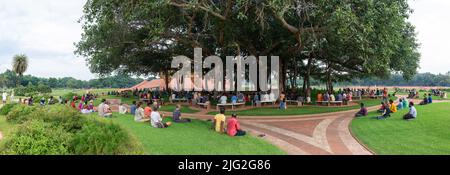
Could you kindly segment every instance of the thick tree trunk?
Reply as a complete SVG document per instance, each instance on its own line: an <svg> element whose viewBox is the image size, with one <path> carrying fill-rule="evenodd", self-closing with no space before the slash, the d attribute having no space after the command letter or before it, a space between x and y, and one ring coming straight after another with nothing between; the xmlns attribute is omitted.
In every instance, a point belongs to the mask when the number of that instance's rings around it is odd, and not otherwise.
<svg viewBox="0 0 450 175"><path fill-rule="evenodd" d="M306 73L304 78L303 87L303 91L305 98L309 96L309 97L311 96L310 92L311 93L308 89L310 88L310 77L312 66L312 57L309 57L308 60Z"/></svg>
<svg viewBox="0 0 450 175"><path fill-rule="evenodd" d="M280 72L280 77L279 75L280 79L279 86L280 86L279 88L280 92L285 92L286 86L286 78L287 74L286 69L286 63L285 65L286 60L285 59L281 59L280 63L280 67L281 71Z"/></svg>
<svg viewBox="0 0 450 175"><path fill-rule="evenodd" d="M169 92L171 92L171 89L169 87L169 73L168 69L164 69L165 83L165 90Z"/></svg>

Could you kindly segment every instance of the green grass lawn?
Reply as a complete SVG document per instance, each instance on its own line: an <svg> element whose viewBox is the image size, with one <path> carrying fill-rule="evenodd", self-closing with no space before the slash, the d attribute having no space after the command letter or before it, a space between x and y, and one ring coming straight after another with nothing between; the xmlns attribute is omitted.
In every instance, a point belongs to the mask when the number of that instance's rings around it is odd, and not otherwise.
<svg viewBox="0 0 450 175"><path fill-rule="evenodd" d="M191 123L179 124L176 123L165 129L152 128L148 123L136 123L131 115L123 115L115 114L115 118L111 119L135 135L142 144L147 154L156 155L241 155L274 155L285 154L283 151L263 140L252 136L238 137L233 138L223 134L219 134L210 129L211 123L203 121L195 120ZM170 121L170 119L165 119L166 121Z"/></svg>
<svg viewBox="0 0 450 175"><path fill-rule="evenodd" d="M361 107L358 105L354 105L354 106L332 107L314 106L292 107L288 107L288 109L284 110L280 110L276 107L272 108L255 108L247 110L238 111L234 111L228 110L225 115L231 115L232 113L236 113L241 116L279 116L298 115L317 114L324 113L337 112L351 110L355 109L359 109ZM369 99L365 100L360 101L364 103L365 103L366 107L380 105L381 101L381 99ZM210 115L214 115L218 113L217 111L207 113Z"/></svg>
<svg viewBox="0 0 450 175"><path fill-rule="evenodd" d="M404 155L430 155L439 154L450 155L450 139L449 135L450 127L450 103L436 103L426 106L416 106L418 113L418 119L411 121L403 121L402 116L407 112L407 108L392 115L392 117L385 120L378 120L371 118L378 115L375 111L369 114L370 117L366 117L354 119L351 124L351 130L361 141L378 154L387 155L397 154Z"/></svg>
<svg viewBox="0 0 450 175"><path fill-rule="evenodd" d="M110 89L106 88L104 89L52 89L52 91L51 95L54 96L62 96L68 93L72 92L80 95L84 94L88 91L90 91L92 93L97 93L101 94L102 92L107 93L109 91L114 91L118 89Z"/></svg>
<svg viewBox="0 0 450 175"><path fill-rule="evenodd" d="M109 96L105 96L98 98L94 101L94 105L97 106L101 103L101 99L120 99L122 103L126 104L131 105L133 101L137 101L140 99L132 97L128 98L118 96L110 95ZM170 105L164 105L158 110L168 112L173 112L175 109L176 105L172 104L168 104ZM184 113L196 113L200 111L193 109L192 109L187 106L182 106L181 108L181 112Z"/></svg>
<svg viewBox="0 0 450 175"><path fill-rule="evenodd" d="M175 110L176 106L176 105L171 104L169 105L164 105L158 110L168 112L173 112ZM181 110L179 110L183 113L196 113L200 111L193 109L192 109L187 106L181 106Z"/></svg>

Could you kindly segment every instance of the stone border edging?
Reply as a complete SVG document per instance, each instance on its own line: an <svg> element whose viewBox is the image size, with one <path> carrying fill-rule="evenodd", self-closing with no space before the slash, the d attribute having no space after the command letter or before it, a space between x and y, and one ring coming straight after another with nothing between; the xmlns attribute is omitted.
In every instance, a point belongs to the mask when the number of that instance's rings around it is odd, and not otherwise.
<svg viewBox="0 0 450 175"><path fill-rule="evenodd" d="M353 131L352 131L350 126L351 124L351 123L350 121L350 125L349 124L348 127L349 131L351 136L362 146L373 155L379 155L376 152L371 149L358 138L356 136ZM351 120L352 122L354 119L354 118Z"/></svg>

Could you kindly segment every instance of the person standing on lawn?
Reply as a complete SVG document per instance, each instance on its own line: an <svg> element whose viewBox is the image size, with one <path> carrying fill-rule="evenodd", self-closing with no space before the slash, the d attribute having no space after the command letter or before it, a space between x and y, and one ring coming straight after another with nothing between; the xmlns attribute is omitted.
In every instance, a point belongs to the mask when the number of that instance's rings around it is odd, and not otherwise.
<svg viewBox="0 0 450 175"><path fill-rule="evenodd" d="M246 132L242 130L241 130L239 122L237 119L237 114L234 113L230 119L228 120L227 125L227 134L232 137L237 136L245 136L246 134Z"/></svg>

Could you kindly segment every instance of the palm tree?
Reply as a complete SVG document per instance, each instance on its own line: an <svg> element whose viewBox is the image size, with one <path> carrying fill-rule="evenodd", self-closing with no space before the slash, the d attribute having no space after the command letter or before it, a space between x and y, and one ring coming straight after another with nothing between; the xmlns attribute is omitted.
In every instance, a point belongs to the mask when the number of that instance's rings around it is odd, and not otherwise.
<svg viewBox="0 0 450 175"><path fill-rule="evenodd" d="M17 86L19 86L20 82L24 72L27 70L28 66L28 57L24 54L18 54L20 55L15 55L13 58L13 62L12 64L13 70L19 77L19 79L17 83Z"/></svg>

